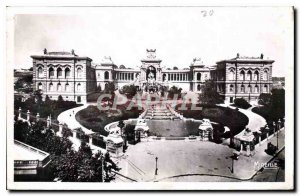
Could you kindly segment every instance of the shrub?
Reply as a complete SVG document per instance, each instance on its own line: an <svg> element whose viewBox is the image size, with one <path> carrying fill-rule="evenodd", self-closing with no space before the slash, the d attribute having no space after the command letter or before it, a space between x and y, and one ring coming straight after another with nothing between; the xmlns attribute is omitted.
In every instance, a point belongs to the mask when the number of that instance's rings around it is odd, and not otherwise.
<svg viewBox="0 0 300 196"><path fill-rule="evenodd" d="M124 94L128 97L133 97L135 96L137 92L137 88L133 85L125 85L120 91L121 94Z"/></svg>
<svg viewBox="0 0 300 196"><path fill-rule="evenodd" d="M202 88L202 92L203 93L199 94L199 102L206 105L211 106L216 105L214 104L219 104L224 102L223 98L220 95L217 91L215 87L215 83L211 80L207 80Z"/></svg>
<svg viewBox="0 0 300 196"><path fill-rule="evenodd" d="M234 101L234 105L237 107L245 109L247 109L252 106L244 99L242 98L236 98Z"/></svg>
<svg viewBox="0 0 300 196"><path fill-rule="evenodd" d="M168 91L168 93L169 97L173 98L175 94L176 95L177 93L179 99L181 96L181 94L182 88L179 88L175 86L172 86Z"/></svg>
<svg viewBox="0 0 300 196"><path fill-rule="evenodd" d="M127 124L124 128L124 133L126 134L127 140L133 142L131 141L135 141L135 132L134 128L135 130L135 125L129 124Z"/></svg>
<svg viewBox="0 0 300 196"><path fill-rule="evenodd" d="M267 93L263 93L261 94L260 94L259 98L258 103L265 106L270 105L271 101L271 94Z"/></svg>

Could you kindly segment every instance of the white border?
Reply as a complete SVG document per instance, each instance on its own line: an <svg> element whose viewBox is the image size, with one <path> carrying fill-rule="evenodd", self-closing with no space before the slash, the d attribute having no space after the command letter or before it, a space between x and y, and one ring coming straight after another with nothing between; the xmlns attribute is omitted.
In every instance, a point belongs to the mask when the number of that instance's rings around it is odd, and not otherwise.
<svg viewBox="0 0 300 196"><path fill-rule="evenodd" d="M103 184L99 183L95 184L96 183L60 183L20 182L13 182L12 178L7 179L7 189L32 190L74 190L72 189L81 190L156 190L229 190L258 190L262 189L266 190L279 189L290 189L293 187L294 161L294 99L294 69L293 65L289 65L287 70L286 85L286 170L286 179L285 183L277 182L268 183L264 182L242 182L238 183L222 182L206 182L168 183L164 182L156 183L107 183ZM11 59L13 59L13 35L12 31L13 25L9 19L8 23L3 25L9 34L7 34L7 39L3 38L7 43L8 51L4 44L4 55L7 51L7 54L3 56L7 58L4 62L5 71L7 79L5 78L6 82L7 106L7 153L10 154L12 145L13 137L13 110L9 109L13 103L13 89L12 64ZM5 7L2 7L8 18L17 13L45 13L45 9L48 10L53 13L59 13L55 7L42 9L39 7L34 7L30 8L26 7L18 7L12 11L6 12ZM155 4L154 1L148 1L141 3L119 3L121 2L108 3L105 0L102 6L108 6L115 5L122 6L129 5L133 6L148 5L156 5L165 6L163 5L177 6L186 5L186 3L176 1L175 3L163 4L164 3ZM44 2L28 1L26 5L44 6L70 5L70 2L66 2L48 1ZM76 1L72 6L78 6L82 5L89 6L95 5L95 1L85 2L84 3ZM25 5L24 3L16 1L13 1L6 5L19 6ZM7 172L8 176L14 176L8 174L13 174L13 167L8 167ZM11 160L11 156L7 156L7 161L8 165L13 165L13 160ZM80 12L82 11L79 7L71 9ZM195 2L187 5L194 6L200 4ZM294 44L291 42L291 53L293 50ZM211 3L210 5L220 5L220 3ZM245 5L253 5L249 3ZM65 8L63 12L67 12ZM203 5L208 5L207 3Z"/></svg>

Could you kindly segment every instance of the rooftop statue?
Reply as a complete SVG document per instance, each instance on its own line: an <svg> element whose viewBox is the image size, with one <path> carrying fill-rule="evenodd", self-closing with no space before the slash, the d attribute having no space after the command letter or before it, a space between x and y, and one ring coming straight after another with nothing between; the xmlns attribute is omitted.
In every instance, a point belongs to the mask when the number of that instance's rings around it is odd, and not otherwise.
<svg viewBox="0 0 300 196"><path fill-rule="evenodd" d="M155 59L156 57L156 49L146 49L147 53L147 58L151 59Z"/></svg>

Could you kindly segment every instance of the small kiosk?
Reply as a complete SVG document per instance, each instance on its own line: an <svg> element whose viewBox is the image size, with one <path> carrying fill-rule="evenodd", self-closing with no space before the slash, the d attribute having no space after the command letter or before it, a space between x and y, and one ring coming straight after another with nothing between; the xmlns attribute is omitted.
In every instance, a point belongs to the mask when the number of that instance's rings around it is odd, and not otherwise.
<svg viewBox="0 0 300 196"><path fill-rule="evenodd" d="M240 151L242 155L250 156L254 155L255 151L255 137L253 133L250 129L247 128L239 134L234 137L236 146L240 146Z"/></svg>

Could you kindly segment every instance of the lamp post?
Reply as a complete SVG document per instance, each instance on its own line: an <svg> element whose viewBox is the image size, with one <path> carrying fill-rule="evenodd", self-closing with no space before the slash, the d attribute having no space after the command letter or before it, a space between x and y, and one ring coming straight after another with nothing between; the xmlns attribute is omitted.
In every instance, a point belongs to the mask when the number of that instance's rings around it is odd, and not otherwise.
<svg viewBox="0 0 300 196"><path fill-rule="evenodd" d="M119 121L118 125L117 125L120 129L120 134L123 139L123 145L124 143L123 148L123 152L125 152L126 144L126 140L125 136L123 132L123 128L125 125L123 121Z"/></svg>
<svg viewBox="0 0 300 196"><path fill-rule="evenodd" d="M238 156L234 151L232 157L231 155L232 162L231 173L234 173L234 160L238 160Z"/></svg>
<svg viewBox="0 0 300 196"><path fill-rule="evenodd" d="M157 165L158 157L156 157L155 160L156 160L156 164L155 175L159 174L158 173L158 170Z"/></svg>
<svg viewBox="0 0 300 196"><path fill-rule="evenodd" d="M279 148L278 144L279 136L279 127L281 122L279 118L276 128L277 126L277 134L276 132L277 136L277 151Z"/></svg>

